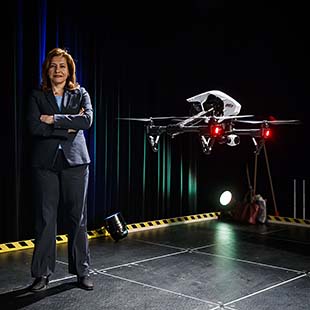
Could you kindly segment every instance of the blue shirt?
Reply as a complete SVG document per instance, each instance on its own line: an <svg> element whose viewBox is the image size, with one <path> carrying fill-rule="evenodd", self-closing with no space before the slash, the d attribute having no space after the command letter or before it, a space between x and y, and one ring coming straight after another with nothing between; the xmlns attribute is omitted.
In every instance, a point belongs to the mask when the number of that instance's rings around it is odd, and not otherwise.
<svg viewBox="0 0 310 310"><path fill-rule="evenodd" d="M61 110L61 108L62 96L55 96L56 101L59 109L60 112Z"/></svg>

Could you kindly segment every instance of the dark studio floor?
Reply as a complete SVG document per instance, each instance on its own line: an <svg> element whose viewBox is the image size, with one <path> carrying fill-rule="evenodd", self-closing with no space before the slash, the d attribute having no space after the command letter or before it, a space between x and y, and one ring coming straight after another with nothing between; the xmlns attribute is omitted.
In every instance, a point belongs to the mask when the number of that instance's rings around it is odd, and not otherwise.
<svg viewBox="0 0 310 310"><path fill-rule="evenodd" d="M194 309L275 310L310 310L310 228L306 227L273 223L252 225L221 221L216 219L181 224L130 232L127 237L115 243L110 237L101 237L90 240L93 277L95 287L94 291L84 291L75 285L76 278L67 273L66 243L58 245L58 257L56 270L46 291L34 294L27 291L27 286L33 281L30 277L30 264L33 249L29 249L0 254L0 309L75 309L149 309L160 310L167 309L190 310Z"/></svg>

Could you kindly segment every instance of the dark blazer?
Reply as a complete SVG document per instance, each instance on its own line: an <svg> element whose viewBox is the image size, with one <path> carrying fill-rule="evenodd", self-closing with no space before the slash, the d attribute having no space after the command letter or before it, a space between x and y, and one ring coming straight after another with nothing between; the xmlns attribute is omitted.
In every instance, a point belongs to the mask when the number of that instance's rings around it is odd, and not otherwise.
<svg viewBox="0 0 310 310"><path fill-rule="evenodd" d="M30 99L27 120L30 131L33 137L32 164L35 167L44 168L48 169L53 167L59 145L60 144L64 152L66 158L71 166L90 163L90 159L83 130L89 129L93 121L93 110L89 94L83 87L73 90L66 89L63 96L61 111L59 109L52 91L44 92L41 90L33 90ZM40 121L41 114L50 115L54 115L54 124L50 125ZM68 129L75 129L76 133L68 133ZM80 112L81 108L85 109L82 114Z"/></svg>

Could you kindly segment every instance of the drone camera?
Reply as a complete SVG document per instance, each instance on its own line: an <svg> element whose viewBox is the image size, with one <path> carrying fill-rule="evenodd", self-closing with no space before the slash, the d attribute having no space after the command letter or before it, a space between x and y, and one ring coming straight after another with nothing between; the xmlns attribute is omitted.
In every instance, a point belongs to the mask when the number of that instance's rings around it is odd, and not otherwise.
<svg viewBox="0 0 310 310"><path fill-rule="evenodd" d="M226 144L230 146L234 146L239 145L240 141L240 137L234 134L231 134L227 136Z"/></svg>
<svg viewBox="0 0 310 310"><path fill-rule="evenodd" d="M209 95L206 101L206 104L213 108L214 115L219 116L223 115L224 106L224 102L219 97L214 95L215 94L209 94Z"/></svg>

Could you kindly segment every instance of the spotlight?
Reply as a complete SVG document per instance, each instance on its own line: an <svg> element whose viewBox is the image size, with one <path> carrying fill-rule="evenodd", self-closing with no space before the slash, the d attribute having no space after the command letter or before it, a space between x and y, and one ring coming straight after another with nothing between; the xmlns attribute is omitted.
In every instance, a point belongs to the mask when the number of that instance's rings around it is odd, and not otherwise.
<svg viewBox="0 0 310 310"><path fill-rule="evenodd" d="M120 212L118 212L104 219L104 225L106 229L112 238L116 241L117 241L124 238L128 235L128 231L125 220L124 219Z"/></svg>
<svg viewBox="0 0 310 310"><path fill-rule="evenodd" d="M227 190L225 190L220 196L219 202L220 204L219 208L220 214L219 219L226 220L230 220L232 217L235 206L235 203L233 195L231 191Z"/></svg>
<svg viewBox="0 0 310 310"><path fill-rule="evenodd" d="M232 194L231 192L227 190L228 191L224 191L220 196L220 203L222 206L226 206L231 202L232 198Z"/></svg>

